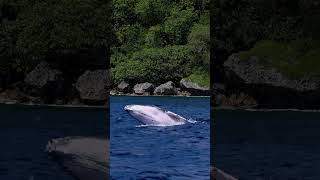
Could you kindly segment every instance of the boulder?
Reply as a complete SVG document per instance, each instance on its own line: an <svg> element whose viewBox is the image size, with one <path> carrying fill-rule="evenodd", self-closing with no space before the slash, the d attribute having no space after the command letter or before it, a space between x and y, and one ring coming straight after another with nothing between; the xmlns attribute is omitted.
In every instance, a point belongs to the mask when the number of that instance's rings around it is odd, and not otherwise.
<svg viewBox="0 0 320 180"><path fill-rule="evenodd" d="M239 94L241 92L255 99L258 105L257 108L284 109L290 108L301 109L319 109L320 107L319 103L320 99L320 78L313 76L289 77L285 74L277 69L271 64L266 64L265 60L262 62L261 58L254 56L249 57L246 59L240 59L239 54L233 54L224 62L225 76L225 83L229 93L235 93Z"/></svg>
<svg viewBox="0 0 320 180"><path fill-rule="evenodd" d="M30 72L25 76L23 84L19 85L19 88L25 93L31 96L39 97L44 101L42 102L48 104L55 103L54 101L58 98L63 98L65 95L67 89L65 85L66 85L62 72L56 69L51 68L49 64L45 61L42 61Z"/></svg>
<svg viewBox="0 0 320 180"><path fill-rule="evenodd" d="M111 96L117 95L118 93L118 91L116 90L111 90L110 93Z"/></svg>
<svg viewBox="0 0 320 180"><path fill-rule="evenodd" d="M190 96L191 94L187 91L180 91L182 90L178 88L177 95L180 96Z"/></svg>
<svg viewBox="0 0 320 180"><path fill-rule="evenodd" d="M213 95L220 93L225 93L226 91L225 85L220 83L213 83L212 85L212 89L211 87Z"/></svg>
<svg viewBox="0 0 320 180"><path fill-rule="evenodd" d="M250 108L254 108L258 106L258 104L256 100L250 96L246 94L242 93L238 94L232 94L231 96L227 96L223 94L217 94L214 96L213 97L213 105L215 106L230 107L245 108L243 109Z"/></svg>
<svg viewBox="0 0 320 180"><path fill-rule="evenodd" d="M43 61L37 65L32 71L27 74L24 80L26 84L40 88L44 87L49 82L55 82L60 81L62 76L62 72L58 70L54 69L51 69L48 63L44 61Z"/></svg>
<svg viewBox="0 0 320 180"><path fill-rule="evenodd" d="M241 60L238 54L232 54L224 64L224 66L227 72L229 80L233 78L229 76L235 75L238 80L243 83L248 84L255 84L259 85L264 84L272 86L292 89L298 91L309 91L319 89L320 85L320 80L316 78L307 77L303 77L292 79L287 77L276 69L271 66L264 65L258 57L254 56L244 60Z"/></svg>
<svg viewBox="0 0 320 180"><path fill-rule="evenodd" d="M177 88L176 88L174 83L171 81L168 82L163 84L162 84L155 88L154 93L154 94L159 95L176 95L177 93Z"/></svg>
<svg viewBox="0 0 320 180"><path fill-rule="evenodd" d="M75 85L75 86L79 93L82 100L95 102L93 101L105 101L108 95L108 89L110 85L110 79L108 70L96 70L94 71L87 71L79 77Z"/></svg>
<svg viewBox="0 0 320 180"><path fill-rule="evenodd" d="M189 80L183 79L180 82L180 86L182 91L183 90L187 91L191 93L191 95L198 96L206 96L210 95L210 89L208 88L202 87L198 85L198 84L191 81Z"/></svg>
<svg viewBox="0 0 320 180"><path fill-rule="evenodd" d="M71 100L68 102L68 105L83 105L80 100L79 98L75 98Z"/></svg>
<svg viewBox="0 0 320 180"><path fill-rule="evenodd" d="M0 103L9 104L25 103L29 101L29 97L25 94L21 92L17 89L8 89L0 93Z"/></svg>
<svg viewBox="0 0 320 180"><path fill-rule="evenodd" d="M124 81L122 81L117 87L117 88L120 92L127 93L131 92L131 88L130 84L129 84Z"/></svg>
<svg viewBox="0 0 320 180"><path fill-rule="evenodd" d="M135 94L142 95L148 95L152 93L154 89L155 85L154 87L154 84L146 82L144 83L137 84L134 86L134 90Z"/></svg>

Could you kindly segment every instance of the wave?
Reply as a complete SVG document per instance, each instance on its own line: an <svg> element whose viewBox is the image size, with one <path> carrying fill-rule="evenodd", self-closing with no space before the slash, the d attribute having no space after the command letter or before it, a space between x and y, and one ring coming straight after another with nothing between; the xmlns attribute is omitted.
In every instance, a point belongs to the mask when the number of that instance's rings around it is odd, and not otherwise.
<svg viewBox="0 0 320 180"><path fill-rule="evenodd" d="M139 125L134 126L138 128L149 127L169 127L179 125L183 125L181 124L169 124L171 125L165 124L143 124Z"/></svg>
<svg viewBox="0 0 320 180"><path fill-rule="evenodd" d="M187 122L191 123L195 123L199 121L193 120L195 119L189 118L191 119L187 119Z"/></svg>
<svg viewBox="0 0 320 180"><path fill-rule="evenodd" d="M189 123L193 124L199 122L195 120L194 121L191 117L190 119L187 119L187 123L181 123L165 124L144 124L136 125L135 127L139 128L148 127L169 127L174 126L181 125Z"/></svg>

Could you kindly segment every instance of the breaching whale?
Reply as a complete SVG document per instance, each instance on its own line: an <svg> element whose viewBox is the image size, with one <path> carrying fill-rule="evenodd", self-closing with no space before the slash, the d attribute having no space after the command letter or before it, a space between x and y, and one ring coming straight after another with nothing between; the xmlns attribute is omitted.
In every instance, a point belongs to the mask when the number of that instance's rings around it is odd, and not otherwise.
<svg viewBox="0 0 320 180"><path fill-rule="evenodd" d="M107 139L103 139L83 137L68 137L62 138L54 139L48 142L46 149L47 152L55 159L69 172L76 178L80 180L104 180L109 179L109 143Z"/></svg>
<svg viewBox="0 0 320 180"><path fill-rule="evenodd" d="M124 108L130 115L146 125L163 126L169 126L185 124L188 120L181 116L174 113L170 111L166 111L160 108L155 106L143 105L126 105Z"/></svg>

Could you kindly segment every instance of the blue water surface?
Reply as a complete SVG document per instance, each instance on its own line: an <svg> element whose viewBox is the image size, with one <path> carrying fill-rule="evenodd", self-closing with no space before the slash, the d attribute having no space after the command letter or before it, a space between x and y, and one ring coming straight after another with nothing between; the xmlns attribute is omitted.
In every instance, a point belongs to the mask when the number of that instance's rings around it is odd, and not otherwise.
<svg viewBox="0 0 320 180"><path fill-rule="evenodd" d="M111 165L111 173L112 179L119 179L123 180L130 179L162 179L187 180L191 179L204 180L210 179L210 98L172 97L141 97L113 96L110 102L111 127L110 131L111 155L110 159ZM167 127L139 127L140 123L123 110L124 106L130 104L134 104L155 105L167 110L174 112L186 118L196 120L196 123L189 123L182 125Z"/></svg>
<svg viewBox="0 0 320 180"><path fill-rule="evenodd" d="M107 121L108 117L106 112L102 109L74 108L41 107L35 106L0 105L0 180L74 180L74 178L63 169L58 163L48 156L45 150L48 141L54 138L58 138L68 136L91 136L106 137L108 133Z"/></svg>

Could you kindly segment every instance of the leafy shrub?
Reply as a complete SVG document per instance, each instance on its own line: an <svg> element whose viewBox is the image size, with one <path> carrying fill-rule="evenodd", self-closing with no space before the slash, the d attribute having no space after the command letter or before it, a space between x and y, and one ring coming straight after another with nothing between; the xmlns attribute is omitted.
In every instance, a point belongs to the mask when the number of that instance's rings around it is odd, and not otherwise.
<svg viewBox="0 0 320 180"><path fill-rule="evenodd" d="M209 88L210 86L210 76L209 72L205 71L202 71L198 70L194 72L191 75L186 78L187 79L198 84L199 85L203 87L205 87Z"/></svg>
<svg viewBox="0 0 320 180"><path fill-rule="evenodd" d="M166 33L167 37L168 44L173 44L178 45L178 44L182 45L187 43L187 37L190 32L192 25L196 19L196 15L193 9L192 8L185 10L181 10L173 9L170 16L166 18L166 19L163 25L163 32Z"/></svg>
<svg viewBox="0 0 320 180"><path fill-rule="evenodd" d="M196 56L195 56L193 61L194 65L198 67L202 67L208 70L209 70L210 64L210 29L209 25L199 24L195 24L192 28L191 32L188 36L188 45L192 48L195 53Z"/></svg>
<svg viewBox="0 0 320 180"><path fill-rule="evenodd" d="M182 78L187 76L191 73L191 68L188 64L191 62L192 52L188 47L184 46L170 46L163 48L154 48L144 49L140 51L133 53L132 57L128 58L127 60L120 63L112 70L112 74L115 82L119 82L123 80L134 83L140 82L144 82L163 83L170 80L177 82Z"/></svg>
<svg viewBox="0 0 320 180"><path fill-rule="evenodd" d="M171 1L161 0L140 0L136 3L135 10L135 11L138 17L139 22L144 25L148 27L161 23L166 16L169 10L167 4Z"/></svg>
<svg viewBox="0 0 320 180"><path fill-rule="evenodd" d="M17 48L18 48L27 53L37 55L45 52L51 49L74 48L93 47L109 47L109 38L111 30L109 4L103 1L97 0L67 0L63 1L49 0L44 1L38 1L36 2L20 14L17 23L18 28L20 32L17 39Z"/></svg>

